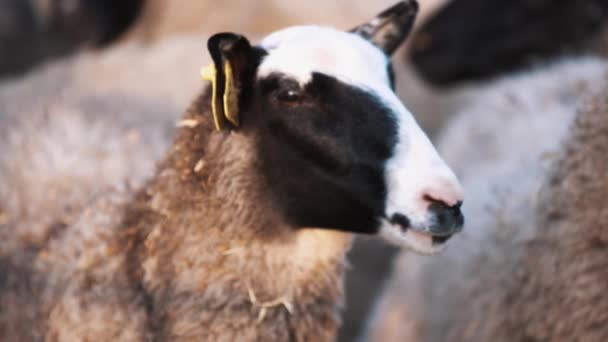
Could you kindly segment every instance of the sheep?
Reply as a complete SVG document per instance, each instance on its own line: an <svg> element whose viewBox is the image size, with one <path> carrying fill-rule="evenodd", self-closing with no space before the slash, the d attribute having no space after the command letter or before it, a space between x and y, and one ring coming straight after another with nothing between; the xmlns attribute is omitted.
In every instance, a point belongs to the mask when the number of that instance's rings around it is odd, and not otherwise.
<svg viewBox="0 0 608 342"><path fill-rule="evenodd" d="M468 219L464 233L457 237L443 255L429 260L403 253L394 268L396 274L378 305L366 339L382 341L576 341L602 341L608 338L606 326L608 303L603 295L608 279L605 248L607 240L604 227L607 221L603 198L607 192L606 166L607 126L605 97L607 64L603 59L580 57L561 61L535 71L524 72L466 89L471 103L456 114L438 140L438 148L463 181L467 198L463 211ZM599 94L588 104L590 94Z"/></svg>
<svg viewBox="0 0 608 342"><path fill-rule="evenodd" d="M39 126L15 115L2 117L10 137L0 147L6 157L0 164L0 173L17 179L4 178L0 183L1 236L0 249L0 304L12 310L0 313L0 334L6 340L186 340L332 340L338 326L345 258L353 234L372 234L427 255L441 250L449 238L460 231L463 219L459 209L463 198L459 182L394 93L389 57L410 30L417 8L415 0L400 2L370 21L347 32L318 26L291 27L271 34L255 47L243 36L225 32L210 37L207 44L214 63L204 73L212 82L183 115L173 142L149 178L150 164L164 144L165 119L135 115L133 124L155 143L140 141L121 126L96 122L106 109L101 104L102 112L83 117L51 107L52 115L43 115ZM59 196L51 188L67 171L50 164L53 179L35 184L50 186L48 193L34 187L21 194L14 184L29 186L36 170L18 168L23 150L29 154L24 163L44 172L44 160L26 143L51 144L40 153L58 151L57 164L84 168L107 167L99 176L99 185L90 179L60 187ZM82 152L91 167L67 162L61 156L80 151L84 138L66 136L64 127L87 128L90 140L110 144L122 138L134 141L133 155L137 163L115 169L122 159L98 160ZM31 135L44 135L45 121L60 127L51 139L38 142ZM81 195L90 189L69 191L69 187L89 186L94 194ZM26 82L6 91L25 92ZM118 186L119 179L127 180L135 186ZM144 119L161 121L147 127ZM117 150L111 146L101 152Z"/></svg>
<svg viewBox="0 0 608 342"><path fill-rule="evenodd" d="M559 54L574 54L583 55L594 49L595 41L601 40L608 15L608 4L601 0L589 0L584 2L519 0L497 0L490 2L483 0L451 1L425 24L413 41L409 57L419 73L428 81L439 86L447 86L473 79L486 79L507 72L512 72L543 61L552 59Z"/></svg>
<svg viewBox="0 0 608 342"><path fill-rule="evenodd" d="M0 27L0 44L4 52L0 56L0 77L15 76L29 70L43 61L70 54L84 47L102 47L118 39L136 20L144 4L144 0L136 0L127 2L114 0L92 0L82 1L78 0L68 1L62 0L30 1L8 0L0 3L0 16L2 20Z"/></svg>

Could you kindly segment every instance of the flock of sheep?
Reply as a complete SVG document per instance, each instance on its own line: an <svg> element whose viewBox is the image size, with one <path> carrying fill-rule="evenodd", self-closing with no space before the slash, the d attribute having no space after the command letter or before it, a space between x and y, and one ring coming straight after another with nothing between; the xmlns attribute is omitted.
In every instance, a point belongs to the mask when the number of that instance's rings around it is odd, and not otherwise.
<svg viewBox="0 0 608 342"><path fill-rule="evenodd" d="M247 171L237 160L247 160L248 145L234 136L233 152L191 129L210 124L192 109L205 103L197 99L183 119L179 119L202 86L197 70L211 60L202 49L204 37L171 37L143 46L131 39L99 52L81 53L40 67L24 76L0 82L0 340L14 341L147 340L205 337L209 340L334 340L339 323L334 306L340 307L349 240L324 230L301 236L295 243L261 245L255 254L234 245L236 240L251 241L236 229L259 219L245 208L228 208L214 199L234 195L244 204L256 201L221 180ZM406 105L413 107L425 129L432 131L437 150L463 182L465 229L449 241L446 250L436 256L420 256L407 251L400 252L383 292L366 316L360 339L378 341L608 341L608 221L608 64L602 56L549 56L536 65L439 90L422 83L402 58L394 59L398 92ZM201 220L234 230L231 243L221 241L222 234L188 229ZM242 289L230 268L246 270L253 280ZM183 151L200 151L191 141L205 138L206 161ZM212 190L206 195L179 188L183 182ZM208 296L203 310L191 297ZM146 205L165 215L163 226ZM316 274L321 280L298 279L302 275ZM131 284L146 283L151 295ZM160 226L187 227L170 232ZM291 297L272 296L294 290ZM346 297L346 315L350 302L358 299ZM221 158L230 152L235 160ZM265 260L263 267L252 260Z"/></svg>

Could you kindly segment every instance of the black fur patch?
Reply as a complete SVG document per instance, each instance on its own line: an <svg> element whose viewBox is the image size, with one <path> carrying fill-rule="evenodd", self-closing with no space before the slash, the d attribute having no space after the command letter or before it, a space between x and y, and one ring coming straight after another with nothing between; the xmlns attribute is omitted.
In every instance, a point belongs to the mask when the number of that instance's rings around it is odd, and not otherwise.
<svg viewBox="0 0 608 342"><path fill-rule="evenodd" d="M384 177L386 159L391 158L397 139L397 123L390 110L371 94L324 74L314 73L311 82L303 88L296 82L279 74L270 75L256 84L249 113L243 116L250 118L249 124L258 140L258 155L261 175L273 203L292 225L299 227L315 227L340 229L360 233L376 233L379 225L378 219L384 215L386 192Z"/></svg>
<svg viewBox="0 0 608 342"><path fill-rule="evenodd" d="M396 83L395 82L395 74L392 62L389 62L387 66L387 71L389 78L390 85L392 90L393 90L394 92Z"/></svg>

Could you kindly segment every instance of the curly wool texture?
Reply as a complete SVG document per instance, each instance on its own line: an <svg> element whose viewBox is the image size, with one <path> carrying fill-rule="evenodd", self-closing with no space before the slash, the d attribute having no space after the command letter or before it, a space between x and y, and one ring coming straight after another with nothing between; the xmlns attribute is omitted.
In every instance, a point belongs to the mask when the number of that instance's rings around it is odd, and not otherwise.
<svg viewBox="0 0 608 342"><path fill-rule="evenodd" d="M144 49L133 44L117 47L98 55L81 55L65 61L49 65L22 79L0 84L0 306L11 310L0 310L0 336L7 340L39 340L45 336L44 326L51 304L47 301L57 296L50 285L62 279L67 271L76 268L79 262L86 265L91 254L99 253L104 247L95 243L95 236L106 234L102 228L116 221L81 224L81 234L74 227L101 207L118 216L113 204L127 201L133 188L142 186L145 180L153 175L155 162L169 146L180 111L200 85L195 71L200 63L198 40L183 38L167 41ZM64 259L50 261L49 248L68 235L72 240L64 240L70 251ZM178 67L165 62L178 57L182 62ZM163 84L182 84L179 92ZM105 337L114 337L108 325ZM89 241L87 245L78 246L83 239ZM138 66L133 68L132 60L138 60ZM54 313L51 319L56 320L61 315ZM71 314L77 317L81 314L74 310ZM117 314L115 321L125 321ZM166 63L172 67L158 68Z"/></svg>
<svg viewBox="0 0 608 342"><path fill-rule="evenodd" d="M500 80L483 89L469 89L472 101L450 124L440 138L440 151L461 178L467 191L464 211L467 222L464 232L454 240L445 253L435 258L424 259L404 253L396 265L396 274L377 310L370 333L373 340L398 341L406 337L413 341L517 341L522 340L589 341L607 339L608 331L605 327L607 302L601 292L608 280L606 269L606 211L601 197L607 193L606 164L606 103L604 94L596 96L591 105L585 105L590 95L607 89L605 61L583 58L558 63L545 69Z"/></svg>
<svg viewBox="0 0 608 342"><path fill-rule="evenodd" d="M147 48L132 44L117 47L98 55L81 55L59 63L52 64L22 79L0 83L0 208L6 221L30 222L29 231L11 235L29 235L33 239L40 239L46 233L33 226L47 225L77 211L108 188L138 187L153 174L155 161L159 159L170 144L177 119L201 85L196 71L201 63L200 39L181 38L163 42ZM170 84L180 84L179 90ZM181 60L177 66L172 60ZM137 60L137 68L131 62Z"/></svg>
<svg viewBox="0 0 608 342"><path fill-rule="evenodd" d="M78 56L73 64L59 63L19 81L0 86L0 223L0 307L11 310L0 310L0 339L12 341L82 341L207 340L211 341L296 340L333 341L339 323L345 255L351 244L350 235L323 230L306 229L298 232L287 226L268 208L254 169L253 139L243 134L213 133L208 93L196 100L179 125L174 144L170 144L182 101L193 94L200 83L196 72L201 63L199 45L189 42L171 41L159 44L152 53L135 46L119 47L99 57ZM177 67L154 69L160 59L177 60L175 45L184 47L182 63ZM120 70L129 59L138 61L140 68ZM177 93L174 84L184 85ZM186 47L196 47L196 54Z"/></svg>
<svg viewBox="0 0 608 342"><path fill-rule="evenodd" d="M263 205L264 198L252 169L251 141L240 134L207 134L213 130L209 112L198 112L209 105L207 96L194 104L186 119L198 121L198 126L181 128L169 153L150 182L133 197L127 194L103 199L98 207L88 209L58 238L52 240L36 261L39 270L50 269L42 286L46 294L40 307L48 309L50 319L41 335L59 340L105 339L216 340L333 340L337 329L345 254L350 244L350 237L341 233L311 230L295 231L286 226ZM202 158L206 165L197 173L194 168Z"/></svg>
<svg viewBox="0 0 608 342"><path fill-rule="evenodd" d="M520 271L515 273L512 286L507 289L506 300L500 306L506 313L505 322L494 336L510 336L511 340L520 339L575 341L600 341L608 339L608 301L604 295L608 281L608 262L607 258L608 244L608 212L605 199L608 192L608 101L605 87L601 92L582 108L573 125L572 132L559 156L559 161L548 178L548 183L540 200L538 226L544 230L523 249L525 260Z"/></svg>

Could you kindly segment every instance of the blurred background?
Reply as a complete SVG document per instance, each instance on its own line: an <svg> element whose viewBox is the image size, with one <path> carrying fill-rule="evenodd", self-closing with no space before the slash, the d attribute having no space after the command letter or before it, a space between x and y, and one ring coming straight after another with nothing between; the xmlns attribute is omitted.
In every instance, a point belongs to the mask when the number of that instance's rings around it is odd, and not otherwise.
<svg viewBox="0 0 608 342"><path fill-rule="evenodd" d="M143 125L159 125L154 132L164 143L150 155L151 160L158 156L171 139L174 123L203 85L197 71L209 61L205 47L207 36L219 31L242 32L254 42L268 33L286 26L305 24L329 25L343 29L351 28L395 2L391 0L308 0L304 1L276 0L171 1L166 0L0 0L0 110L6 113L51 113L55 110L104 114L110 111L142 117ZM556 56L606 53L608 2L599 0L420 0L421 11L413 38L394 55L398 93L432 138L462 103L451 90L541 63ZM350 341L362 333L377 297L389 276L396 250L378 241L360 238L350 255L351 269L347 278L347 298L341 340ZM146 134L146 129L141 127L137 134Z"/></svg>

